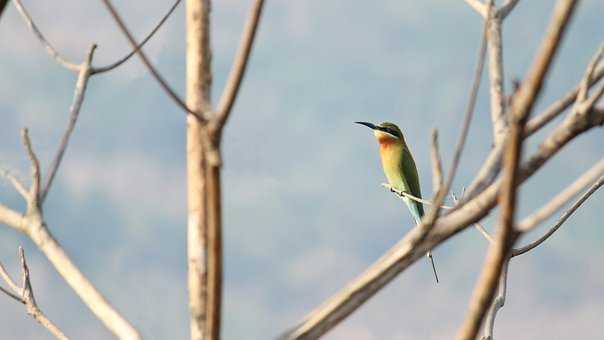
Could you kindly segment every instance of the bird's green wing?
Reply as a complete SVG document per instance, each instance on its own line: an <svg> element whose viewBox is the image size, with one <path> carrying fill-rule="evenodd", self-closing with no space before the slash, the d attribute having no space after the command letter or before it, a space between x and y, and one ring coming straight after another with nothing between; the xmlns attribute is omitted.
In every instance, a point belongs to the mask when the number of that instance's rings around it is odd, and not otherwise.
<svg viewBox="0 0 604 340"><path fill-rule="evenodd" d="M422 198L417 169L412 155L408 148L405 147L403 150L403 156L401 162L401 169L404 175L405 180L409 189L410 194L418 198ZM421 218L424 214L423 205L416 201L412 201L416 205Z"/></svg>

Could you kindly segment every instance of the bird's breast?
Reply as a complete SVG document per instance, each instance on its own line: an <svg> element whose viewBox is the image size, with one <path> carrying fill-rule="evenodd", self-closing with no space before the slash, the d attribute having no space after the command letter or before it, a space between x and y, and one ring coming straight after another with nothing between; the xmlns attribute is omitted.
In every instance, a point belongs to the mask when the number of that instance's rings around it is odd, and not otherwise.
<svg viewBox="0 0 604 340"><path fill-rule="evenodd" d="M402 183L402 175L400 165L402 160L401 158L403 154L402 145L394 143L388 144L384 144L380 143L380 153L383 169L386 176L389 182L389 184L399 190L403 190Z"/></svg>

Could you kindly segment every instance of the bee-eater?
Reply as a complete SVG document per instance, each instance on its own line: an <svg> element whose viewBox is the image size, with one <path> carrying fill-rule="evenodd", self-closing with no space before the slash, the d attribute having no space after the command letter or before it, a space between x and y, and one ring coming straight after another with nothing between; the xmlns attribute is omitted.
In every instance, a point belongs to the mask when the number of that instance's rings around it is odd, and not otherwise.
<svg viewBox="0 0 604 340"><path fill-rule="evenodd" d="M417 169L411 152L405 141L403 134L397 125L389 122L384 122L378 125L366 122L354 122L371 128L379 144L379 150L381 158L383 170L391 187L399 191L404 192L421 199L421 193ZM416 223L419 223L424 214L423 205L419 202L406 197L402 197ZM426 255L430 261L437 283L439 282L438 277L430 250Z"/></svg>

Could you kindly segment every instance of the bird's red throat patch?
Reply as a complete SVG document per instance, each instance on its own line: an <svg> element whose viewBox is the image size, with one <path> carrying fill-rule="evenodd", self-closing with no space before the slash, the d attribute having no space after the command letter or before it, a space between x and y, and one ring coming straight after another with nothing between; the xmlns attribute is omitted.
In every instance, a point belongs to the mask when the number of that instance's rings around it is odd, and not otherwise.
<svg viewBox="0 0 604 340"><path fill-rule="evenodd" d="M378 139L379 144L381 149L387 148L396 143L396 139L387 135L383 134L381 135L379 135L377 139Z"/></svg>

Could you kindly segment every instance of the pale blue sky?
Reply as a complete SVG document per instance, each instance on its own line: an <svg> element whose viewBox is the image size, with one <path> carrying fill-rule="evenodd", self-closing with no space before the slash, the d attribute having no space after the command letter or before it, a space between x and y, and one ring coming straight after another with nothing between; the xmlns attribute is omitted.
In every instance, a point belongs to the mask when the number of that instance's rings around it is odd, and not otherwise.
<svg viewBox="0 0 604 340"><path fill-rule="evenodd" d="M462 1L272 1L267 2L248 73L224 137L225 281L223 339L270 339L297 321L372 263L407 231L412 221L404 205L380 186L383 180L374 140L367 129L351 123L358 120L399 122L415 155L425 196L430 194L429 130L438 128L446 166L449 162L463 113L481 31L481 18ZM98 287L149 339L187 338L188 312L186 299L184 114L173 104L135 58L116 71L92 78L73 140L45 209L49 226L80 267ZM603 257L602 196L599 192L545 245L511 263L508 300L497 321L496 335L504 339L603 337L604 273L597 265ZM486 251L486 243L474 230L468 230L434 251L442 283L435 286L429 266L421 260L328 335L325 339L450 339L460 323ZM27 174L27 164L19 144L18 129L27 125L42 162L47 165L67 119L75 77L50 60L11 4L0 21L0 165ZM106 64L129 49L100 1L77 2L61 0L54 3L23 1L40 27L60 51L77 63L93 41L99 44L94 64ZM0 230L0 260L15 273L17 244L26 246L38 302L48 315L72 338L103 339L111 337L26 238L3 226ZM575 85L596 48L604 41L601 25L602 1L582 1L557 59L536 112ZM602 157L602 129L580 136L522 188L520 217L530 213ZM521 1L504 25L506 88L527 70L550 17L553 1ZM250 1L229 0L213 4L214 100L220 96ZM184 9L182 5L145 50L178 93L184 93ZM483 87L454 190L458 192L470 181L489 149L491 141L487 91ZM30 339L50 338L46 331L32 322L19 304L0 295L0 337ZM145 34L171 5L169 1L130 1L116 4L137 36ZM5 183L0 185L0 201L16 208L24 206ZM542 133L531 138L529 152L545 137Z"/></svg>

